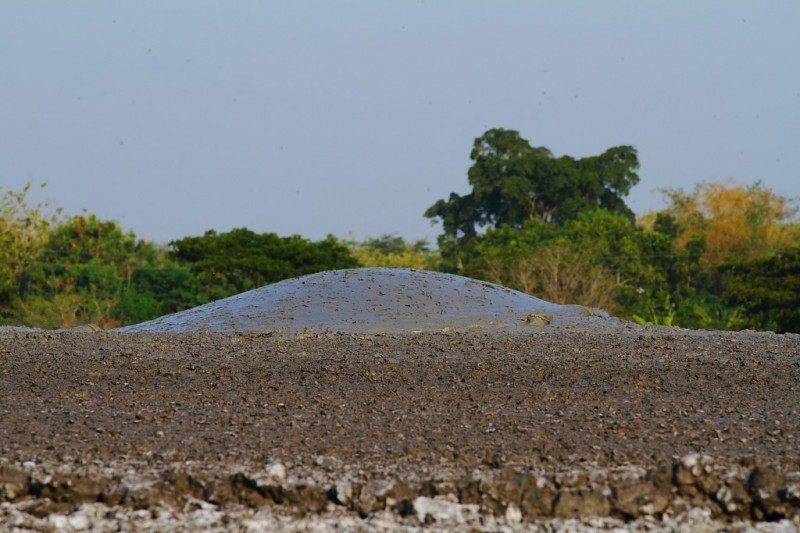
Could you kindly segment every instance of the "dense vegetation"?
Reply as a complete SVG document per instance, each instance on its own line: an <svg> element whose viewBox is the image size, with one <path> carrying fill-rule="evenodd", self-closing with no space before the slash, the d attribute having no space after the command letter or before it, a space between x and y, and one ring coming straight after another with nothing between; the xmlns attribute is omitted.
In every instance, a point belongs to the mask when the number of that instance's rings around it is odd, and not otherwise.
<svg viewBox="0 0 800 533"><path fill-rule="evenodd" d="M359 243L330 237L314 243L299 236L281 237L272 233L258 234L244 228L183 238L162 246L140 240L133 233L93 215L68 216L45 205L27 206L29 186L20 191L0 190L0 324L64 327L93 322L108 328L143 321L284 279L325 270L363 266L405 267L446 271L499 283L554 302L602 307L615 315L637 321L704 329L752 329L800 332L800 228L789 200L773 194L759 182L745 188L734 183L701 183L692 191L664 190L667 208L637 220L623 199L639 180L637 151L631 146L614 147L597 156L578 159L567 156L556 157L545 147L533 147L514 130L491 129L474 142L468 179L472 192L437 201L424 214L443 225L435 252L424 242L409 243L397 235L385 235Z"/></svg>

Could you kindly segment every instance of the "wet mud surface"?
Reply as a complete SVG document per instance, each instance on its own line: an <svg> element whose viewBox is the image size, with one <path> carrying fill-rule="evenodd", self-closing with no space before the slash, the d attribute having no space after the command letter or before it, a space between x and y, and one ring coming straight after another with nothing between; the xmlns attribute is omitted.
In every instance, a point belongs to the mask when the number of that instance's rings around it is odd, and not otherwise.
<svg viewBox="0 0 800 533"><path fill-rule="evenodd" d="M240 530L246 523L268 529L328 520L377 530L380 519L395 527L532 527L550 520L612 520L615 525L671 519L701 508L714 525L742 521L800 523L800 336L756 333L691 332L652 328L610 334L542 327L523 335L498 333L373 335L343 333L292 335L261 333L148 333L10 332L0 336L0 525L44 529L109 519L109 511L86 514L97 505L124 514L170 508L175 513L217 513L221 530Z"/></svg>
<svg viewBox="0 0 800 533"><path fill-rule="evenodd" d="M446 273L397 268L360 268L321 272L280 282L140 324L119 328L118 332L184 333L197 331L234 332L268 332L289 334L336 331L362 334L444 332L477 332L528 333L532 327L550 325L590 331L613 331L626 329L627 325L601 310L574 305L555 304L498 285Z"/></svg>

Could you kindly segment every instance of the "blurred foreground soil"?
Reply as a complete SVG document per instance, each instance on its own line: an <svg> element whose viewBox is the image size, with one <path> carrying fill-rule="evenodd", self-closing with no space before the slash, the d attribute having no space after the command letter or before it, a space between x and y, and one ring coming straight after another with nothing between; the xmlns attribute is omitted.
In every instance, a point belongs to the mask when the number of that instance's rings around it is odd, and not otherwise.
<svg viewBox="0 0 800 533"><path fill-rule="evenodd" d="M544 328L528 335L462 334L375 335L319 334L292 337L263 334L189 334L12 332L0 335L0 529L79 529L97 524L124 529L140 528L217 530L302 529L315 521L345 529L507 528L534 529L554 524L592 529L704 519L711 526L772 523L795 529L800 523L800 336L649 329L634 332L597 334ZM159 516L177 518L158 527Z"/></svg>

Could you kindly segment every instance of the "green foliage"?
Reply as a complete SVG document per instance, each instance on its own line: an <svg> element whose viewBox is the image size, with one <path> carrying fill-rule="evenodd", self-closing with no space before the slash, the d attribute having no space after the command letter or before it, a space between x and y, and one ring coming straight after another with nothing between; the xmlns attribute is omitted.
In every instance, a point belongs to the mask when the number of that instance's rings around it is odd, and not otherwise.
<svg viewBox="0 0 800 533"><path fill-rule="evenodd" d="M125 318L117 307L124 292L131 290L136 270L156 262L157 252L153 245L137 239L132 232L123 232L115 222L99 220L95 215L76 216L64 221L53 228L41 248L36 269L32 269L35 280L31 287L30 294L23 306L29 325L44 327L60 327L92 322L111 328ZM51 301L54 312L47 311L41 302Z"/></svg>
<svg viewBox="0 0 800 533"><path fill-rule="evenodd" d="M91 215L63 218L45 205L27 206L29 187L0 194L0 323L47 327L65 327L91 322L111 327L144 321L281 280L325 270L363 266L404 267L455 272L505 285L553 302L599 307L636 322L708 329L763 329L800 333L800 223L793 219L792 201L775 195L758 183L750 187L701 183L692 194L667 190L669 206L634 223L622 198L636 181L636 153L631 147L615 147L598 156L576 160L568 156L554 158L546 148L534 148L511 130L489 130L473 147L469 177L472 193L438 201L425 214L430 218L441 218L444 228L438 251L431 251L423 240L412 244L391 233L359 243L336 240L333 236L318 242L241 229L176 240L168 250L137 239L134 233Z"/></svg>
<svg viewBox="0 0 800 533"><path fill-rule="evenodd" d="M490 129L475 141L470 156L473 162L468 172L468 179L471 186L476 208L473 224L498 226L505 225L520 227L525 221L539 217L546 220L548 215L550 184L544 183L542 174L548 171L546 167L552 158L550 151L543 147L534 148L514 130Z"/></svg>
<svg viewBox="0 0 800 533"><path fill-rule="evenodd" d="M746 306L745 301L733 297L730 288L732 272L742 272L739 266L770 257L794 243L800 243L790 219L794 213L790 200L773 194L758 182L748 188L729 183L700 183L690 195L680 190L664 190L668 203L667 209L643 218L642 225L652 246L647 261L662 277L641 285L637 296L623 303L634 314L656 323L670 317L672 324L685 327L709 329L776 328L776 322L755 318L759 314Z"/></svg>
<svg viewBox="0 0 800 533"><path fill-rule="evenodd" d="M17 305L12 309L8 320L9 324L43 328L53 328L70 327L84 323L96 323L100 321L92 320L91 311L93 306L86 300L84 294L72 293L55 293L47 296L40 294L29 294L26 298L19 301Z"/></svg>
<svg viewBox="0 0 800 533"><path fill-rule="evenodd" d="M379 237L367 239L363 243L345 242L353 256L362 267L376 267L411 268L425 270L434 270L440 261L439 254L430 250L427 241L421 240L414 243L407 243L402 237L392 234L385 234Z"/></svg>
<svg viewBox="0 0 800 533"><path fill-rule="evenodd" d="M652 305L644 304L647 311L644 317L636 314L631 315L632 320L641 325L650 324L655 325L672 326L675 318L675 306L669 294L663 295L663 302L659 309ZM645 289L639 289L643 293Z"/></svg>
<svg viewBox="0 0 800 533"><path fill-rule="evenodd" d="M219 234L210 230L200 237L187 237L170 243L172 249L169 256L198 276L200 282L213 298L224 297L285 279L327 270L357 267L358 263L347 248L332 236L317 242L311 242L299 236L280 237L273 233L257 234L245 228L238 228L226 233Z"/></svg>
<svg viewBox="0 0 800 533"><path fill-rule="evenodd" d="M127 324L138 323L199 305L209 301L211 297L188 267L178 265L172 260L161 258L158 262L149 264L134 271L132 276L130 285L123 290L119 301L115 308L115 317L121 322Z"/></svg>
<svg viewBox="0 0 800 533"><path fill-rule="evenodd" d="M73 326L84 323L95 323L109 327L145 320L194 305L199 301L196 281L187 269L170 263L162 252L151 244L138 240L132 232L123 232L115 222L99 220L95 215L61 218L58 210L53 214L45 214L46 205L27 207L26 198L30 188L28 184L21 192L7 191L0 202L0 277L2 281L2 296L0 300L0 319L7 323L49 328Z"/></svg>
<svg viewBox="0 0 800 533"><path fill-rule="evenodd" d="M575 303L603 308L613 312L617 307L617 293L632 283L638 283L651 273L641 265L642 234L626 216L597 209L581 213L576 219L562 224L547 223L540 220L529 220L521 229L505 226L488 230L474 247L472 255L464 270L467 275L502 284L547 300L559 303Z"/></svg>
<svg viewBox="0 0 800 533"><path fill-rule="evenodd" d="M767 258L740 262L728 267L728 285L724 293L724 301L730 305L739 306L746 311L746 326L756 329L766 329L781 332L791 332L800 333L800 246L796 246Z"/></svg>
<svg viewBox="0 0 800 533"><path fill-rule="evenodd" d="M0 322L48 328L73 326L84 323L97 323L104 327L113 327L147 320L282 279L329 269L356 267L358 263L345 246L332 237L313 243L299 237L280 238L273 234L258 235L243 228L221 235L209 232L202 237L191 237L174 242L169 253L137 238L133 232L125 232L114 222L101 220L92 214L65 219L44 215L44 206L28 207L26 201L29 185L20 192L7 191L0 200ZM390 238L371 245L389 247L399 244ZM422 242L414 245L414 253L424 253Z"/></svg>
<svg viewBox="0 0 800 533"><path fill-rule="evenodd" d="M705 240L695 238L681 243L682 225L670 212L659 213L646 229L631 223L626 216L602 210L581 212L575 219L558 224L532 220L519 229L507 226L491 229L477 239L466 258L464 274L502 284L556 303L574 303L603 308L621 317L644 323L710 329L740 329L744 327L776 329L780 326L786 330L796 317L792 312L795 301L789 298L800 290L792 283L789 254L783 254L783 271L773 264L738 264L736 290L731 288L729 269L708 269L702 259L705 252ZM763 293L765 284L769 279L775 284L772 290L782 289L770 297ZM758 280L753 272L762 272L765 279ZM782 274L785 278L780 282L774 281Z"/></svg>
<svg viewBox="0 0 800 533"><path fill-rule="evenodd" d="M600 155L578 159L567 156L555 158L546 147L533 147L514 130L490 129L474 142L471 157L473 163L468 172L468 179L473 191L463 197L453 192L447 200L439 200L426 210L425 217L442 221L443 233L438 240L443 259L443 269L460 273L472 252L472 247L480 240L478 228L498 228L506 226L520 231L530 221L562 223L577 219L582 213L600 209L622 215L632 223L634 216L622 199L639 180L636 170L639 165L636 150L630 146L613 147Z"/></svg>
<svg viewBox="0 0 800 533"><path fill-rule="evenodd" d="M21 191L6 190L0 197L0 321L8 317L28 292L33 281L31 277L38 263L40 253L49 233L51 226L57 222L60 214L59 210L48 214L49 206L43 203L32 207L27 204L27 196L32 185L28 182ZM42 183L41 188L47 186Z"/></svg>
<svg viewBox="0 0 800 533"><path fill-rule="evenodd" d="M424 216L431 219L439 218L443 225L443 234L437 239L442 259L439 269L446 272L459 272L463 269L465 257L477 238L476 221L478 217L475 200L472 194L461 196L452 192L448 200L439 200L425 212Z"/></svg>
<svg viewBox="0 0 800 533"><path fill-rule="evenodd" d="M453 192L447 200L439 200L424 213L427 218L442 220L444 232L439 243L443 253L457 263L464 260L458 252L466 252L478 236L477 227L495 227L508 226L519 230L530 220L561 223L576 219L581 213L599 208L623 215L633 222L633 214L622 199L639 180L636 170L639 166L636 150L630 146L613 147L600 155L580 159L564 156L556 159L546 147L533 147L514 130L490 129L475 141L471 154L473 163L468 172L468 179L473 191L463 197Z"/></svg>
<svg viewBox="0 0 800 533"><path fill-rule="evenodd" d="M99 220L94 214L86 216L75 216L55 228L50 234L41 254L42 261L48 265L47 274L62 278L68 283L75 283L78 288L87 288L91 285L99 285L108 290L116 289L122 283L129 283L134 270L154 260L156 253L154 245L137 239L133 232L123 232L116 222Z"/></svg>
<svg viewBox="0 0 800 533"><path fill-rule="evenodd" d="M368 238L361 244L361 248L375 251L384 254L397 254L409 251L423 253L429 253L429 246L426 240L419 240L413 243L406 242L401 236L394 234L384 234L376 238Z"/></svg>
<svg viewBox="0 0 800 533"><path fill-rule="evenodd" d="M563 232L572 244L581 249L596 261L627 280L641 281L647 277L648 269L643 265L642 258L644 242L643 234L625 214L611 212L603 209L581 211L575 218L567 221L563 225Z"/></svg>

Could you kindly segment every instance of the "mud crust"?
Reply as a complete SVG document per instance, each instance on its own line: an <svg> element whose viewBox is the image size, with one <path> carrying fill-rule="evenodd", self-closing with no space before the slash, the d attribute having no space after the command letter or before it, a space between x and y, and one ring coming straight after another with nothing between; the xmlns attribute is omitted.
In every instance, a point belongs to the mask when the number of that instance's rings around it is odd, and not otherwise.
<svg viewBox="0 0 800 533"><path fill-rule="evenodd" d="M342 524L341 530L499 529L590 530L617 527L656 529L701 524L706 530L767 527L790 531L800 523L800 336L753 333L690 332L660 329L605 334L552 329L528 334L410 334L402 335L308 334L291 337L266 334L127 334L11 331L0 337L0 529L58 530L91 526L128 529L287 530Z"/></svg>

